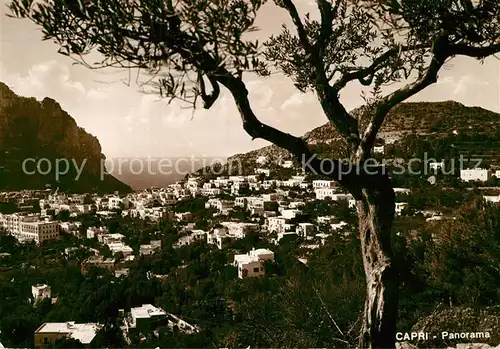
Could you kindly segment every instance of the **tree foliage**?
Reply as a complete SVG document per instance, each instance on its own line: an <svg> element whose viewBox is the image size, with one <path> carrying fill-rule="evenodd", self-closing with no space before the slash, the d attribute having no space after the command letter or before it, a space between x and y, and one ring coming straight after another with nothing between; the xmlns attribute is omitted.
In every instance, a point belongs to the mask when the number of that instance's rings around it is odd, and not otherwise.
<svg viewBox="0 0 500 349"><path fill-rule="evenodd" d="M499 8L496 0L335 0L319 0L316 5L320 16L299 13L292 0L275 0L274 4L288 11L293 24L262 44L248 38L247 33L255 30L254 21L265 0L202 1L194 0L163 1L151 0L83 0L49 0L45 1L15 0L9 5L13 16L29 18L43 28L44 39L54 40L60 47L60 52L91 68L114 67L138 68L153 76L142 87L152 88L169 98L179 98L195 106L199 96L207 109L218 99L221 84L229 89L238 105L245 129L251 136L263 138L287 149L297 156L308 152L300 140L261 123L251 110L242 76L243 71L267 76L274 67L292 79L300 90L314 90L326 116L348 143L349 148L358 160L368 156L384 119L391 108L435 82L439 71L446 61L458 55L465 55L481 59L500 51ZM372 97L367 97L368 104L355 115L348 113L340 102L339 93L351 80L372 87ZM382 95L381 87L394 82L409 82L388 95ZM84 55L95 49L101 53L101 62L88 63Z"/></svg>

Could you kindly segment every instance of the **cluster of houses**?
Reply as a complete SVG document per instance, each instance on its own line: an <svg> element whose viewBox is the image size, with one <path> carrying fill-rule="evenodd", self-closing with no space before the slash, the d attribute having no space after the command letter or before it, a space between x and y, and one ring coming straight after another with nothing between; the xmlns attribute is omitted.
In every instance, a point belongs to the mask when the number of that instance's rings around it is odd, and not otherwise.
<svg viewBox="0 0 500 349"><path fill-rule="evenodd" d="M172 329L177 328L180 333L189 334L200 332L200 327L189 323L174 314L168 313L162 309L151 304L144 304L141 306L132 308L126 313L122 308L119 312L122 325L120 326L123 337L130 345L131 334L136 334L142 340L146 339L143 333L147 333L151 332L158 336L158 329L162 327ZM52 322L43 324L34 331L34 343L36 348L40 349L53 347L57 340L63 338L71 338L77 340L86 347L91 346L99 330L103 328L103 324L93 323L76 323L73 321L65 322Z"/></svg>
<svg viewBox="0 0 500 349"><path fill-rule="evenodd" d="M79 222L57 221L52 219L58 212L67 211L72 217L84 214L93 214L105 217L120 215L159 221L173 220L179 222L193 222L193 212L172 212L171 206L182 200L199 196L206 197L205 208L214 210L213 217L230 215L234 210L247 210L253 218L251 222L224 223L223 227L207 232L193 230L178 241L177 246L181 246L195 240L204 239L207 243L222 247L225 241L239 238L247 230L262 230L276 233L275 243L279 241L285 236L292 235L307 237L314 233L318 234L318 222L301 216L301 208L312 200L346 201L349 208L355 208L356 202L352 195L342 191L334 180L309 180L303 175L295 175L285 180L271 179L271 169L264 166L270 161L264 156L259 156L254 160L262 168L257 168L254 175L218 177L205 180L201 177L191 176L185 180L169 185L164 188L153 188L121 196L117 193L109 195L69 194L47 191L32 191L0 193L1 198L17 203L18 207L32 207L37 204L42 208L40 214L32 214L22 211L11 214L0 214L0 226L22 242L33 240L38 243L59 238L61 231L81 237L83 233ZM107 245L114 254L121 252L126 258L134 256L132 249L122 242L123 236L116 234L110 235L96 228L89 228L86 233L87 238L96 238L101 243ZM487 169L475 168L460 170L460 179L465 182L484 182L495 176L500 178L500 170L494 171ZM396 214L401 215L409 205L405 202L396 202ZM484 199L491 202L500 202L500 195L485 195ZM441 162L430 163L431 168L437 169L445 165ZM145 247L141 254L149 254L157 247ZM281 161L281 167L293 167L293 162ZM339 230L336 225L342 222L329 222L332 231ZM403 188L395 188L398 193L409 193ZM224 199L221 194L226 194Z"/></svg>
<svg viewBox="0 0 500 349"><path fill-rule="evenodd" d="M126 264L124 263L134 261L135 257L133 249L129 246L123 243L124 235L117 233L109 234L107 229L103 227L99 228L92 227L88 229L87 233L89 238L96 238L100 244L108 246L114 256L107 258L99 254L99 250L94 250L94 255L89 257L81 263L81 273L85 275L88 271L89 267L104 269L114 272L116 278L117 277L128 276L129 270L128 268L118 267ZM151 240L148 244L140 245L138 253L142 256L149 255L161 250L161 240ZM118 253L122 253L123 261L118 261L116 257Z"/></svg>
<svg viewBox="0 0 500 349"><path fill-rule="evenodd" d="M153 329L153 333L157 334L157 328L164 327L173 329L174 327L178 329L180 333L187 334L192 334L200 331L200 327L192 324L173 314L165 312L162 308L149 304L143 304L143 306L131 308L129 312L125 312L123 309L119 310L120 317L122 322L121 329L124 337L130 345L130 335L134 333L142 337L144 333L149 332Z"/></svg>
<svg viewBox="0 0 500 349"><path fill-rule="evenodd" d="M91 227L84 229L79 221L63 221L52 220L55 214L66 210L73 217L85 214L97 215L105 218L111 216L132 217L159 222L168 220L179 222L179 237L173 247L178 248L201 241L220 249L253 233L263 234L276 244L285 238L300 238L304 241L301 247L308 249L319 248L331 235L348 236L354 227L332 215L310 215L305 213L304 206L315 200L326 200L334 202L344 202L350 210L355 208L356 202L352 195L342 191L334 180L308 180L306 176L297 174L285 180L272 179L267 157L261 156L254 160L260 166L253 175L219 177L205 180L201 177L191 176L185 180L160 188L153 188L121 196L117 193L105 196L72 194L44 191L18 192L14 194L2 193L2 197L17 203L20 212L9 214L0 214L0 226L21 242L33 241L37 243L57 239L62 232L89 239L94 239L102 246L107 246L113 257L104 257L97 251L81 263L81 272L85 275L93 267L110 270L117 277L127 276L128 272L123 263L134 261L135 255L148 256L162 250L161 240L152 240L135 251L125 243L125 236L118 233L111 234L106 227ZM164 326L177 329L184 333L197 333L200 328L151 304L144 304L126 311L120 309L121 329L125 339L130 342L130 335L134 333L141 337L144 332ZM95 323L77 323L70 321L58 323L44 323L35 332L35 347L42 348L53 346L56 340L64 337L76 339L85 345L91 345L102 325ZM234 254L231 265L237 268L238 279L266 276L266 264L274 262L274 252L268 249L253 249L243 254ZM173 212L171 207L180 201L200 196L205 198L205 209L212 213L214 219L209 229L200 229L193 223L195 212ZM484 182L495 176L500 179L500 171L493 172L485 169L466 169L460 171L460 179L465 182ZM50 285L42 284L32 285L32 296L30 300L35 306L41 301L48 298L55 302L58 298L52 298ZM400 201L396 203L396 214L401 215L408 209L408 202ZM441 220L443 216L434 212L422 212L428 221ZM234 219L230 214L238 211L246 211L249 215L247 220ZM399 198L410 195L410 189L395 188ZM22 211L23 208L32 208L38 204L41 209L40 213L35 214ZM488 195L483 198L491 202L500 202L500 196ZM294 168L293 161L283 161L279 164L285 168ZM445 164L435 162L430 168L438 169ZM384 153L383 146L378 146L374 152ZM301 262L307 263L307 258L300 258Z"/></svg>

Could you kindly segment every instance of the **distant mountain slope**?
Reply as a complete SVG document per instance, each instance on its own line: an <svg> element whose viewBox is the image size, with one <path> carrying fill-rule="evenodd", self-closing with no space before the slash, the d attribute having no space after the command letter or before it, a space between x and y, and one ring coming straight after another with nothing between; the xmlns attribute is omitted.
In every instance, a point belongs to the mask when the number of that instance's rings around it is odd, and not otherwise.
<svg viewBox="0 0 500 349"><path fill-rule="evenodd" d="M471 153L479 156L483 155L487 158L491 158L494 152L493 158L500 160L500 150L498 142L491 142L491 139L498 139L500 127L500 114L478 107L467 107L457 102L450 101L442 102L425 102L403 103L392 109L379 133L379 138L388 143L393 143L409 135L416 135L428 140L460 135L453 146L466 149ZM312 147L315 151L323 156L342 157L346 156L344 146L337 131L328 123L327 123L306 133L303 137ZM270 145L244 154L238 154L228 158L229 162L235 162L252 163L258 156L266 156L271 159L290 158L290 153L274 145ZM487 144L478 141L481 137L489 138ZM360 110L355 110L352 115L358 115ZM365 124L365 120L360 120L361 125Z"/></svg>
<svg viewBox="0 0 500 349"><path fill-rule="evenodd" d="M34 189L43 188L47 185L74 192L91 191L106 192L119 191L124 192L131 191L130 187L111 176L105 175L101 180L101 162L106 158L101 152L101 147L97 138L89 134L83 129L78 127L74 119L62 109L58 103L52 99L46 97L40 102L34 98L22 97L17 95L4 84L0 82L0 190ZM55 166L57 159L65 159L70 163L68 173L60 176L59 180L56 179ZM78 180L75 165L83 169ZM66 165L60 160L60 169L65 173ZM40 159L47 159L40 163L40 169L36 171L36 165ZM49 169L49 162L52 170L46 174Z"/></svg>

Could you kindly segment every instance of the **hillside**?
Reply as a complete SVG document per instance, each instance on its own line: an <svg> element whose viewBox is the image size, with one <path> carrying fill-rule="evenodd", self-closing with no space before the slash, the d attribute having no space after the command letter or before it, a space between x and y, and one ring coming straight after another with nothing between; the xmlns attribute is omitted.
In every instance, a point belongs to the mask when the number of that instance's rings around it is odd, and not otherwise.
<svg viewBox="0 0 500 349"><path fill-rule="evenodd" d="M111 176L104 176L101 181L101 163L105 158L101 151L101 147L98 139L79 127L71 116L63 110L57 102L49 98L45 98L40 102L33 98L22 97L17 95L4 84L0 82L0 190L37 189L43 188L49 185L65 190L77 192L88 191L108 192L117 191L125 192L130 191L130 187ZM55 166L57 159L67 159L69 171L56 179ZM41 171L36 171L36 165L40 159L48 159L39 164ZM60 167L62 172L66 172L66 165L60 160ZM77 178L76 166L81 169L81 176ZM25 163L25 171L22 165L26 159L33 159ZM52 170L46 173L49 169L49 162Z"/></svg>
<svg viewBox="0 0 500 349"><path fill-rule="evenodd" d="M442 139L453 139L453 147L460 153L464 153L489 159L492 164L500 164L500 153L499 149L500 141L500 114L478 107L467 107L457 102L451 101L425 102L403 103L395 107L389 114L379 133L379 142L393 143L397 146L398 142L402 142L406 136L415 135L428 141ZM308 132L303 137L312 147L315 151L323 156L346 157L344 148L337 132L331 125L327 123ZM236 154L227 161L241 161L245 163L254 161L258 156L266 156L270 159L290 158L289 152L272 145L244 154ZM357 115L359 110L354 110L353 115ZM365 124L363 119L360 124Z"/></svg>

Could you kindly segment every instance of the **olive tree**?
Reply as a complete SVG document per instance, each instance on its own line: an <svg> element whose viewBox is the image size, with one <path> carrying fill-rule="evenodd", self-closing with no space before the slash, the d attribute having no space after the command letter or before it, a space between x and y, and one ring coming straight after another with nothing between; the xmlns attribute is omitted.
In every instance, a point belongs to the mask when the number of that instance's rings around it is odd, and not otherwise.
<svg viewBox="0 0 500 349"><path fill-rule="evenodd" d="M373 166L370 155L380 129L391 108L436 82L441 67L454 56L463 55L483 59L498 52L500 48L499 0L316 0L317 16L300 14L294 0L274 0L274 4L288 13L292 24L262 44L247 37L246 33L255 30L254 21L265 0L42 0L13 0L9 6L13 17L27 18L41 26L45 39L56 41L60 53L72 57L90 68L107 67L138 68L153 75L149 86L170 100L176 98L195 107L201 103L207 110L217 101L222 88L226 88L234 99L245 131L253 138L261 138L287 150L308 170L331 177L352 194L356 202L367 290L362 327L358 345L362 347L385 348L394 346L398 298L398 274L391 247L391 229L395 208L395 197L389 176L383 166ZM337 159L319 159L304 140L263 123L254 112L243 77L243 72L267 76L275 70L291 78L301 92L313 91L328 121L341 136L337 146L347 150L349 163ZM372 92L365 96L366 104L358 113L348 112L340 100L339 94L349 82L358 82ZM95 49L100 53L103 61L89 65L84 56ZM400 86L387 94L384 86L396 82Z"/></svg>

